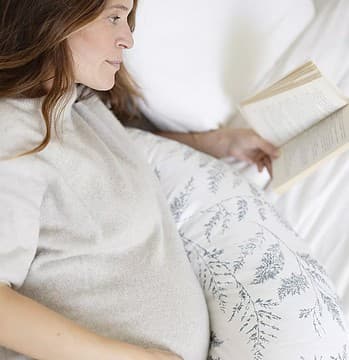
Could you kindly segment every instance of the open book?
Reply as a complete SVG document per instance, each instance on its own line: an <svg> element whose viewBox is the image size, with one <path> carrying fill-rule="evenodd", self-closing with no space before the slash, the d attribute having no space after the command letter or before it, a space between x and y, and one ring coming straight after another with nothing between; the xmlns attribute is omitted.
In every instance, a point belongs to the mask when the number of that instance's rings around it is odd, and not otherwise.
<svg viewBox="0 0 349 360"><path fill-rule="evenodd" d="M252 128L264 138L273 144L281 147L281 154L279 158L273 161L273 179L270 186L277 192L281 193L285 191L296 181L312 172L323 162L349 148L349 110L348 99L342 95L337 87L325 78L315 64L310 61L296 69L269 87L241 103L239 108L242 115Z"/></svg>

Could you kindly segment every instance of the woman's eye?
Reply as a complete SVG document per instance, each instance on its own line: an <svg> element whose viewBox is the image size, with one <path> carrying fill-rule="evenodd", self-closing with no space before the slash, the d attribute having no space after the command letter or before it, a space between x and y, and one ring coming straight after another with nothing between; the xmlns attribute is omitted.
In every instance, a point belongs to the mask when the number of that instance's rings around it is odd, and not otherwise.
<svg viewBox="0 0 349 360"><path fill-rule="evenodd" d="M110 17L109 18L109 19L112 24L116 24L120 18L119 16L112 16Z"/></svg>

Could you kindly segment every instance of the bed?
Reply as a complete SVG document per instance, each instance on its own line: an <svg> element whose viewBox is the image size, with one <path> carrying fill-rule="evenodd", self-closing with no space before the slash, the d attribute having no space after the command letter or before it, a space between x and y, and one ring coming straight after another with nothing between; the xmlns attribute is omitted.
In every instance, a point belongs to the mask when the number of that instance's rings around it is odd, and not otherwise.
<svg viewBox="0 0 349 360"><path fill-rule="evenodd" d="M347 40L349 36L349 4L347 0L286 0L281 2L277 0L255 1L223 0L218 4L207 0L177 1L162 1L148 0L140 3L135 40L135 48L126 55L126 63L143 90L147 102L140 104L145 114L161 129L177 131L204 131L223 126L248 126L237 112L237 104L244 98L254 93L308 59L314 60L324 74L339 86L345 94L349 95L349 48ZM322 263L334 284L346 316L349 321L349 266L347 262L349 251L349 234L347 220L349 213L349 186L347 180L349 172L349 151L332 160L281 196L274 193L266 187L269 177L265 170L261 175L254 167L231 158L225 160L233 169L266 192L266 196L289 222L308 247L311 254ZM344 359L342 354L332 358Z"/></svg>
<svg viewBox="0 0 349 360"><path fill-rule="evenodd" d="M310 58L316 62L324 74L338 85L345 94L349 94L349 47L347 43L349 36L349 3L345 0L300 0L284 1L270 0L259 2L249 0L242 2L237 0L221 1L218 7L216 3L199 0L177 2L148 0L140 4L134 49L127 54L126 63L143 89L147 102L143 109L156 125L163 129L177 131L203 131L222 126L247 126L236 112L236 105L240 100L279 78L297 65ZM325 266L335 284L349 319L349 266L347 262L349 251L349 231L347 223L349 212L349 185L346 180L349 173L349 154L345 153L330 162L282 196L278 196L270 191L268 195L294 227L309 244L313 253ZM229 159L234 167L260 187L264 187L269 179L266 173L260 174L251 166Z"/></svg>

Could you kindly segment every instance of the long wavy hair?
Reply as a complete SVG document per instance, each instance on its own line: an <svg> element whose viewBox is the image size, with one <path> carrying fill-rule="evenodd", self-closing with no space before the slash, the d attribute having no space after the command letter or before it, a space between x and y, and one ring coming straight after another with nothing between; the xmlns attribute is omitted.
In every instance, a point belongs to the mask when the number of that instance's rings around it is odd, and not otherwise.
<svg viewBox="0 0 349 360"><path fill-rule="evenodd" d="M51 127L52 121L55 125L61 111L57 106L67 92L71 90L74 85L73 62L72 55L66 40L69 35L97 18L102 12L106 5L106 0L0 0L0 97L28 97L33 98L45 95L41 110L46 127L46 134L41 143L33 149L24 154L31 154L43 150L48 144L51 138ZM104 102L110 104L112 110L121 122L129 121L140 115L137 105L137 100L142 97L139 88L122 63L120 69L116 74L115 85L111 90L103 92L97 92ZM136 11L138 1L134 0L134 6L128 17L129 26L134 32ZM44 89L44 84L51 78L54 84L48 91ZM86 91L82 92L86 97Z"/></svg>

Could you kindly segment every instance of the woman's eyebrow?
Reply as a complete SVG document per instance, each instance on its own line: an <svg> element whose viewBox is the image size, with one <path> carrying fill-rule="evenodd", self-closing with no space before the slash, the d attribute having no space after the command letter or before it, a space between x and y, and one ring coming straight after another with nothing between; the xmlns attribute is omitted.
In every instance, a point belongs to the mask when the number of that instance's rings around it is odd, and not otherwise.
<svg viewBox="0 0 349 360"><path fill-rule="evenodd" d="M111 9L113 8L122 10L128 12L129 10L126 6L122 5L112 5L106 8L107 9Z"/></svg>

